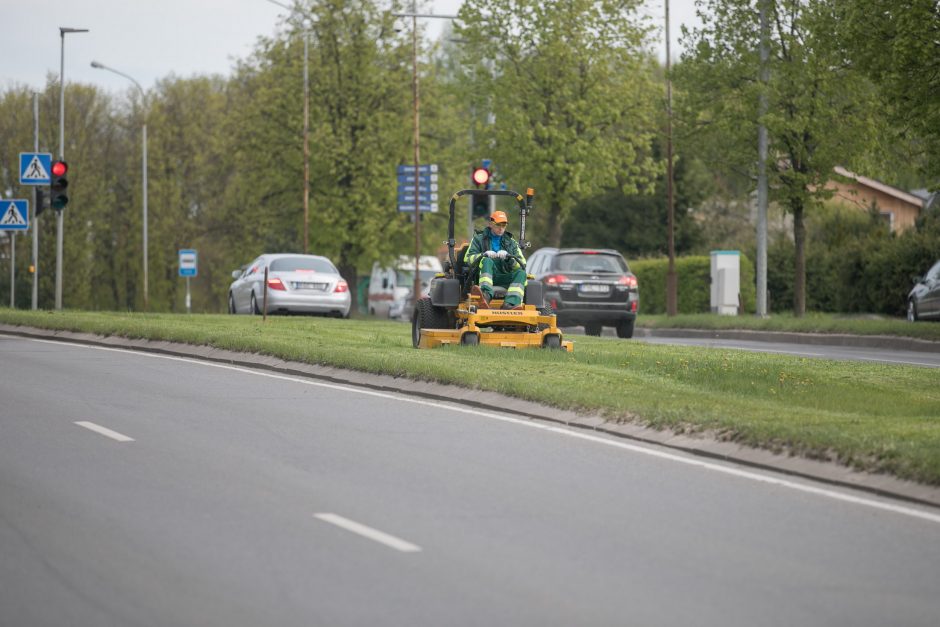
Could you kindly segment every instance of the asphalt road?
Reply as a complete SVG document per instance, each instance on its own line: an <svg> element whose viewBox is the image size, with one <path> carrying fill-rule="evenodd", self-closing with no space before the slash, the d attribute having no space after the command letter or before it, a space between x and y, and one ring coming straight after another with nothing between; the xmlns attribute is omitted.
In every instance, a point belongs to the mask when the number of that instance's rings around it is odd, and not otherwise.
<svg viewBox="0 0 940 627"><path fill-rule="evenodd" d="M933 625L940 623L940 511L683 455L675 452L453 405L263 372L139 353L0 336L0 626L269 625Z"/></svg>
<svg viewBox="0 0 940 627"><path fill-rule="evenodd" d="M936 368L940 368L940 352L935 353L876 347L828 345L811 345L782 342L753 341L732 339L678 338L664 337L637 338L647 343L690 345L714 348L726 348L766 353L773 353L812 358L855 361L867 361L886 364L909 365Z"/></svg>
<svg viewBox="0 0 940 627"><path fill-rule="evenodd" d="M897 346L855 346L840 344L835 342L831 344L817 343L812 344L789 341L772 341L770 333L760 340L752 340L732 338L698 337L672 337L665 335L669 330L660 330L656 336L642 336L643 330L638 330L636 340L648 343L696 346L790 355L811 358L856 361L867 361L886 364L909 365L933 368L940 368L940 346L933 352L922 350L908 350L903 347L903 341L899 341ZM567 327L562 330L567 335L584 335L583 327ZM605 327L601 336L617 339L613 329ZM855 339L864 341L864 336Z"/></svg>

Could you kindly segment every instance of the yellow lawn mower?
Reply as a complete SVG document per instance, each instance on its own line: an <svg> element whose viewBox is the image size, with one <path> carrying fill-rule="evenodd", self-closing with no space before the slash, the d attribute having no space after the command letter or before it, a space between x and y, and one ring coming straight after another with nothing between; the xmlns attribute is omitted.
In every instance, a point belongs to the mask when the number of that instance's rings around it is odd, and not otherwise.
<svg viewBox="0 0 940 627"><path fill-rule="evenodd" d="M526 217L531 210L534 191L529 189L525 198L516 192L503 190L474 190L459 190L450 199L447 247L449 259L444 265L444 272L431 279L428 295L416 301L412 317L412 338L414 348L435 348L450 344L473 346L484 345L511 348L540 348L573 350L572 341L564 340L552 309L544 305L542 283L527 275L523 306L511 309L501 309L506 289L498 286L494 288L493 298L487 301L478 285L480 267L471 267L464 261L469 244L455 251L455 207L457 199L465 195L482 196L513 196L519 205L520 223L519 246L523 249L530 245L524 240ZM525 265L520 257L511 257L524 269Z"/></svg>

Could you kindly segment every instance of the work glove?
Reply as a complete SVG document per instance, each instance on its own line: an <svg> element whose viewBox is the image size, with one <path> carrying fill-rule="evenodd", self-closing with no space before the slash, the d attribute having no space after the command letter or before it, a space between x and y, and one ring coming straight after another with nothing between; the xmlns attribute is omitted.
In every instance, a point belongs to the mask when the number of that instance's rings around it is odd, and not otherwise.
<svg viewBox="0 0 940 627"><path fill-rule="evenodd" d="M491 259L495 258L498 256L496 252L491 250L485 252L484 255L485 256Z"/></svg>
<svg viewBox="0 0 940 627"><path fill-rule="evenodd" d="M508 256L508 252L505 250L501 250L496 253L496 257L501 260L505 260Z"/></svg>

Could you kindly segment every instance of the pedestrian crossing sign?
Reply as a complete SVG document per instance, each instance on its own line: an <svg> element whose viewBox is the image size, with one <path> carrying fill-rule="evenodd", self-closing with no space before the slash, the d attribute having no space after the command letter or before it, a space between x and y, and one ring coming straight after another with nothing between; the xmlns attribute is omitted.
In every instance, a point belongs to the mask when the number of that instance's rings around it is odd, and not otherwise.
<svg viewBox="0 0 940 627"><path fill-rule="evenodd" d="M49 153L20 153L20 184L25 185L47 185L51 184L51 171L52 155Z"/></svg>
<svg viewBox="0 0 940 627"><path fill-rule="evenodd" d="M10 200L0 200L0 231L4 231L27 230L29 225L28 210L28 201L24 199L12 199Z"/></svg>

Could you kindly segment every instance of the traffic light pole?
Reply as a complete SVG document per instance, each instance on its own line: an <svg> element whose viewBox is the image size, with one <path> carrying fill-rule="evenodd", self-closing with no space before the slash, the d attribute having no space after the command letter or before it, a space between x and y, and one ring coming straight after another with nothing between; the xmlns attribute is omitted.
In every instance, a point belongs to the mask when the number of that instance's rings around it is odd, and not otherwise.
<svg viewBox="0 0 940 627"><path fill-rule="evenodd" d="M66 34L88 32L88 29L79 29L64 27L59 27L61 40L60 49L60 73L59 77L60 85L59 128L59 159L64 161L64 136L64 96L65 90L64 67L64 43ZM63 248L64 208L56 211L56 223L57 227L56 240L56 264L55 287L55 310L62 310L62 268Z"/></svg>
<svg viewBox="0 0 940 627"><path fill-rule="evenodd" d="M38 310L38 292L39 270L38 256L39 244L39 215L40 209L38 201L39 197L38 188L33 186L33 205L32 244L32 281L31 310ZM39 94L34 92L33 97L34 133L34 151L39 153Z"/></svg>

